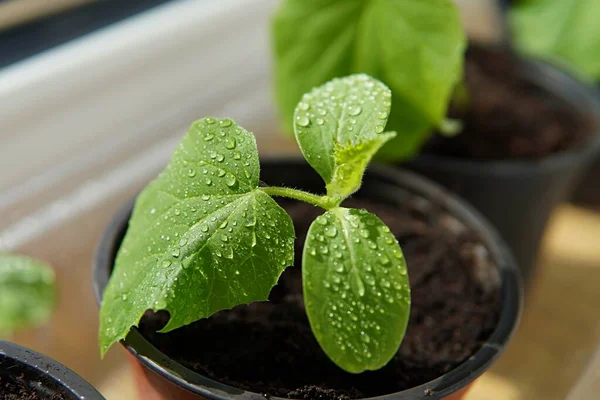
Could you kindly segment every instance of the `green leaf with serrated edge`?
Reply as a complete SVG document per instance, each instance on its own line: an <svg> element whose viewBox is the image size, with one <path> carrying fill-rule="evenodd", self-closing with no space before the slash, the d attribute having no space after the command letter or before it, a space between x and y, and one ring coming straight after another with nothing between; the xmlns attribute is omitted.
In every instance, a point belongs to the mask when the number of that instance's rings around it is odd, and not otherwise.
<svg viewBox="0 0 600 400"><path fill-rule="evenodd" d="M51 267L40 261L24 256L5 253L0 252L0 336L9 335L20 329L45 323L51 317L56 301L55 275Z"/></svg>
<svg viewBox="0 0 600 400"><path fill-rule="evenodd" d="M138 198L110 280L105 290L101 310L100 345L103 355L113 343L124 338L132 326L137 325L145 310L167 310L170 314L170 320L162 332L166 332L238 305L267 299L270 291L285 268L292 264L294 231L291 219L277 203L259 188L259 159L254 136L228 119L207 118L194 123L175 152L165 170L145 188Z"/></svg>
<svg viewBox="0 0 600 400"><path fill-rule="evenodd" d="M303 286L306 310L312 329L321 347L331 360L347 372L358 373L368 370L377 370L389 362L397 351L406 331L410 310L410 292L406 264L399 245L387 226L378 218L364 210L335 208L318 217L310 227L303 253Z"/></svg>
<svg viewBox="0 0 600 400"><path fill-rule="evenodd" d="M303 94L335 77L344 76L360 72L368 74L382 81L392 90L394 104L386 130L398 132L397 137L382 148L380 158L390 161L407 158L413 155L427 139L429 132L443 121L455 85L462 77L466 39L457 7L452 0L404 0L400 1L378 0L285 0L275 15L273 29L275 60L276 100L287 127L292 121L295 107Z"/></svg>
<svg viewBox="0 0 600 400"><path fill-rule="evenodd" d="M592 81L600 82L600 5L597 0L530 0L516 2L511 8L509 20L515 43L519 49L529 54L550 59L564 64L582 78Z"/></svg>
<svg viewBox="0 0 600 400"><path fill-rule="evenodd" d="M344 198L355 192L360 186L364 172L368 163L385 142L394 137L395 133L383 133L391 105L391 94L388 88L380 82L363 74L358 74L343 78L334 79L304 95L295 112L294 127L296 138L304 156L312 167L319 173L326 183L328 195Z"/></svg>

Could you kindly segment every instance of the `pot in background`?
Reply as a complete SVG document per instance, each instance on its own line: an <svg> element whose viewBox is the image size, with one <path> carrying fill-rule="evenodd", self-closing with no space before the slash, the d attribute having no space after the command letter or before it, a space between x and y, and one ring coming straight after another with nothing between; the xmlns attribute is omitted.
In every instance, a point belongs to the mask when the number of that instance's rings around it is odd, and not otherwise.
<svg viewBox="0 0 600 400"><path fill-rule="evenodd" d="M69 400L105 400L88 382L61 364L45 356L10 342L0 341L0 373L1 381L9 380L16 381L19 385L28 387L42 398L50 398L54 395L60 395ZM0 390L4 389L0 385Z"/></svg>
<svg viewBox="0 0 600 400"><path fill-rule="evenodd" d="M518 323L522 306L522 295L519 272L508 249L490 225L472 208L440 187L414 174L383 167L372 167L366 174L361 191L355 197L366 198L383 203L396 204L417 196L439 204L467 227L479 234L499 272L501 297L502 301L498 325L486 343L471 357L454 369L432 381L404 391L378 397L379 400L432 400L441 399L460 400L472 382L490 367L508 343ZM186 368L158 350L134 327L122 343L130 355L140 400L176 399L181 400L203 399L218 400L265 400L263 395L242 390L217 382ZM94 258L94 289L99 303L112 270L115 257L127 228L133 204L128 204L117 214L104 233ZM323 190L323 181L306 162L298 160L270 160L262 164L261 179L273 185L283 185L318 192ZM273 400L284 400L278 397L268 397Z"/></svg>
<svg viewBox="0 0 600 400"><path fill-rule="evenodd" d="M492 222L511 249L527 283L533 277L540 242L551 214L558 205L569 199L586 169L600 150L600 134L596 131L583 147L554 154L537 161L509 160L485 161L457 158L433 154L422 154L401 166L422 174L443 185L470 203ZM583 118L589 118L597 130L600 125L600 104L588 88L570 75L549 63L520 58L523 78L559 98L579 112ZM599 187L600 171L596 177L596 187Z"/></svg>
<svg viewBox="0 0 600 400"><path fill-rule="evenodd" d="M596 209L600 209L600 158L596 158L591 167L584 173L583 177L574 194L573 201L575 204Z"/></svg>

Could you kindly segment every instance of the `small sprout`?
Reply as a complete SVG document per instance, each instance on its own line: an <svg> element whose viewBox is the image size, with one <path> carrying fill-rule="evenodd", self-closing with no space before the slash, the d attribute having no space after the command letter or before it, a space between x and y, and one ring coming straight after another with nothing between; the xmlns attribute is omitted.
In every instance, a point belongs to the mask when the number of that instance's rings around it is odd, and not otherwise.
<svg viewBox="0 0 600 400"><path fill-rule="evenodd" d="M237 305L266 300L281 274L293 261L295 235L291 218L270 196L286 196L324 208L327 212L313 222L308 232L303 253L303 282L306 311L314 334L325 353L342 369L354 373L382 368L394 356L405 334L410 310L410 292L405 261L396 239L381 220L367 211L340 207L343 200L359 189L365 169L376 151L396 134L383 132L391 105L391 92L382 83L362 73L331 81L304 96L295 111L295 131L298 143L307 160L325 181L326 195L317 195L292 188L259 186L259 160L254 136L229 119L206 118L193 124L164 171L146 187L138 198L110 280L105 290L100 315L100 348L103 355L112 344L126 337L132 326L137 326L146 309L169 311L171 318L161 332L167 332Z"/></svg>
<svg viewBox="0 0 600 400"><path fill-rule="evenodd" d="M55 307L56 300L55 277L52 269L42 262L28 257L0 252L0 337L11 335L21 329L42 324L49 320Z"/></svg>

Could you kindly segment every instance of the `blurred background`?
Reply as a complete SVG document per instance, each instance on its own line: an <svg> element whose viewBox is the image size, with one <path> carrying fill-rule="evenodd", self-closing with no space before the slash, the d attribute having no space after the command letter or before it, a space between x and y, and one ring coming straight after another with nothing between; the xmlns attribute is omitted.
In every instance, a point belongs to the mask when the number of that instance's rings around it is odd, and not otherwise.
<svg viewBox="0 0 600 400"><path fill-rule="evenodd" d="M269 20L278 0L0 0L0 249L22 253L45 260L55 268L60 288L60 305L52 321L43 327L18 333L11 340L51 356L83 376L111 400L133 398L131 380L122 349L115 346L101 362L97 346L97 308L91 286L91 259L101 234L114 213L160 170L190 122L204 115L229 116L257 135L260 151L266 155L297 155L296 145L280 135L272 95ZM553 215L544 238L535 276L528 291L525 311L518 334L498 363L476 383L467 400L592 399L600 393L600 367L590 364L600 341L600 245L600 210L565 203ZM458 0L469 35L491 45L505 41L506 28L497 2L481 0Z"/></svg>

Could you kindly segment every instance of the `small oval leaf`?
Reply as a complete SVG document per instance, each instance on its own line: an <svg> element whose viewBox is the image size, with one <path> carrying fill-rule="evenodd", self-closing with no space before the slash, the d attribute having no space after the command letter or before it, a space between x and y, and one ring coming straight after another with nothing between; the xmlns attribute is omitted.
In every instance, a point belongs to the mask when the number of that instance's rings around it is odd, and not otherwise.
<svg viewBox="0 0 600 400"><path fill-rule="evenodd" d="M367 164L384 143L394 137L395 133L383 133L391 107L391 91L380 82L363 74L359 74L341 78L334 79L306 94L296 108L294 119L294 129L297 140L303 154L309 163L321 176L327 184L327 195L345 198L355 192L360 186Z"/></svg>
<svg viewBox="0 0 600 400"><path fill-rule="evenodd" d="M137 325L145 310L168 310L170 319L163 332L169 331L213 314L218 311L254 301L265 300L285 268L293 263L294 228L291 219L272 198L259 189L259 161L254 136L228 119L205 118L193 124L166 168L138 197L128 230L116 259L115 267L104 294L101 308L100 345L103 354L112 344L125 337L131 327Z"/></svg>
<svg viewBox="0 0 600 400"><path fill-rule="evenodd" d="M324 352L340 367L348 372L359 373L368 370L376 370L387 364L396 353L405 334L410 312L410 291L405 260L398 244L390 230L378 217L363 210L335 208L318 217L309 229L303 254L303 287L307 314L313 331Z"/></svg>
<svg viewBox="0 0 600 400"><path fill-rule="evenodd" d="M9 254L0 252L0 336L11 334L20 329L45 323L51 317L56 301L55 276L53 271L49 266L42 262L25 256Z"/></svg>

